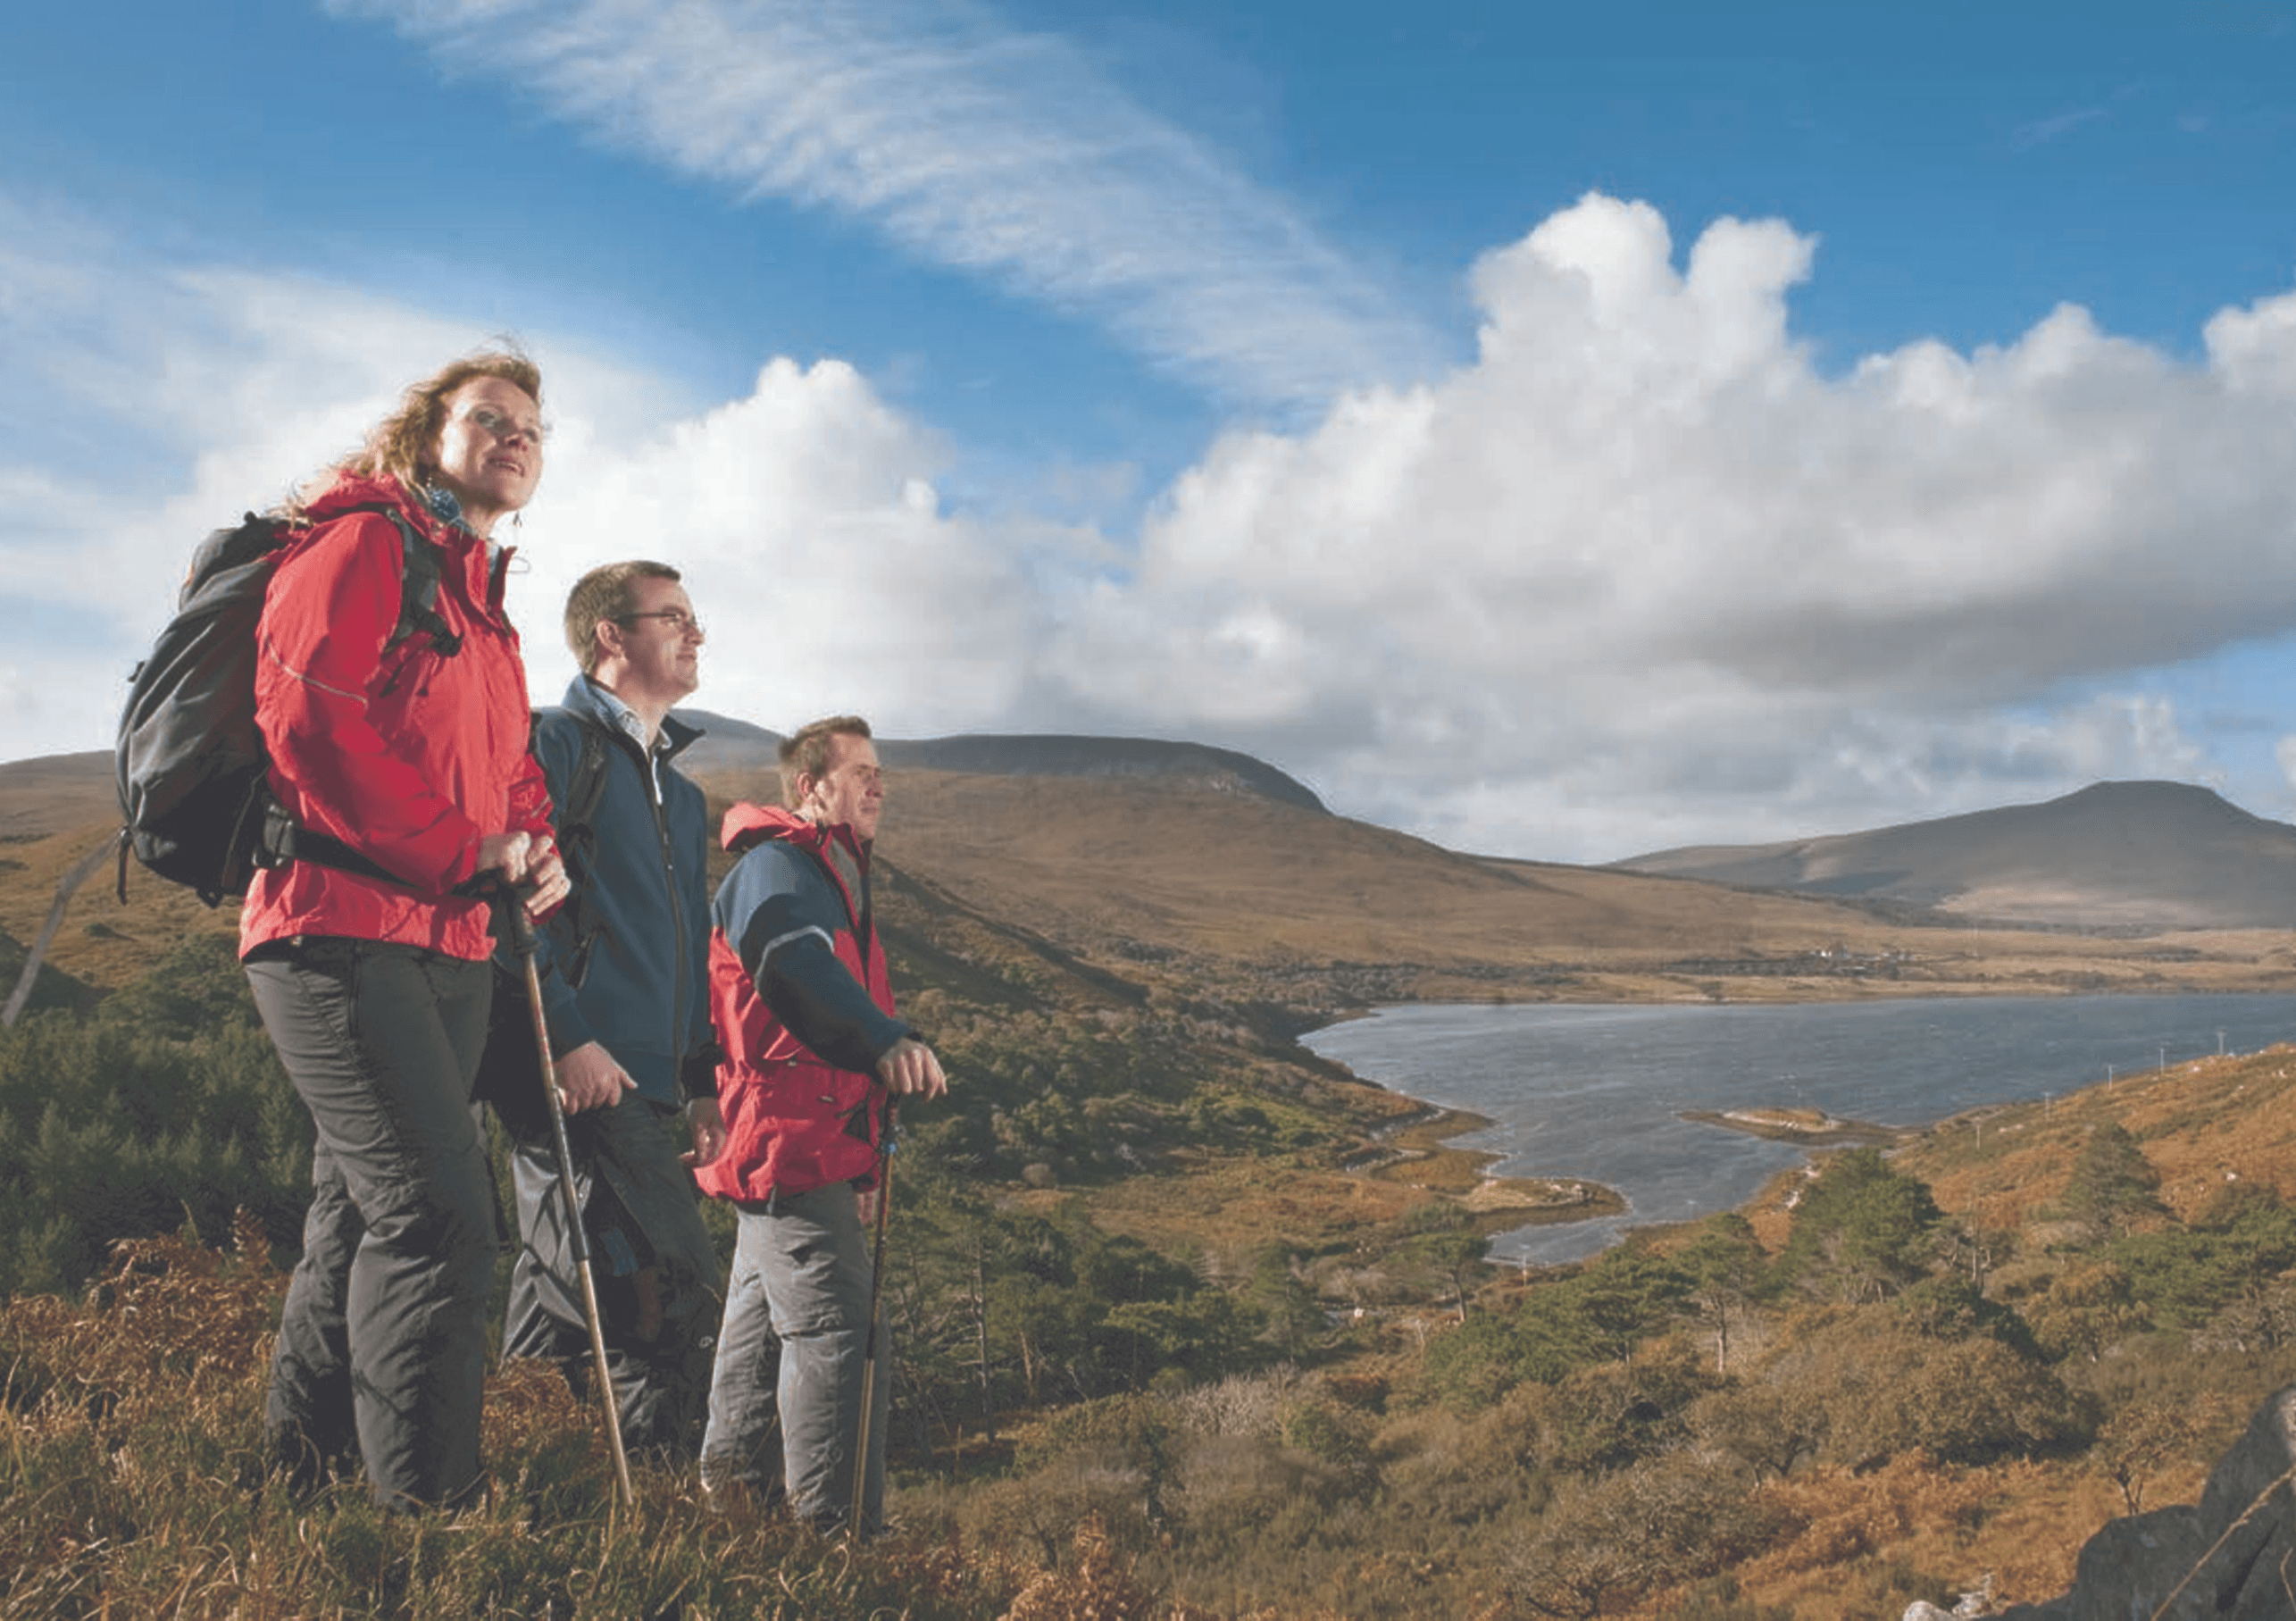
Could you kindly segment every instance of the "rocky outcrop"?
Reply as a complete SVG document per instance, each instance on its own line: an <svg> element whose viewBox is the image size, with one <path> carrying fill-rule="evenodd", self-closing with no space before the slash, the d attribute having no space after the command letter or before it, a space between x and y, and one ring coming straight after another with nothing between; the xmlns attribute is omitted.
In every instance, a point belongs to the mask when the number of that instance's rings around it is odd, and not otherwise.
<svg viewBox="0 0 2296 1621"><path fill-rule="evenodd" d="M2296 1617L2296 1385L2270 1398L2212 1474L2198 1505L2168 1508L2116 1521L2093 1536L2080 1553L2073 1591L2047 1603L2015 1606L2000 1613L2005 1621L2284 1621Z"/></svg>

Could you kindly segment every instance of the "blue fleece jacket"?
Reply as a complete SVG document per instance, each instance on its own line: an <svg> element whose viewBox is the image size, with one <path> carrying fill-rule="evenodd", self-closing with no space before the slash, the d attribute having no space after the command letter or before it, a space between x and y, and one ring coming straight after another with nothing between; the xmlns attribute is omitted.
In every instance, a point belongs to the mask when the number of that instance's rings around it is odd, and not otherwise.
<svg viewBox="0 0 2296 1621"><path fill-rule="evenodd" d="M709 833L705 796L671 764L701 732L672 716L663 721L659 805L637 740L622 729L609 696L585 677L576 676L561 706L537 712L534 740L559 821L581 757L585 722L603 729L608 740L605 779L587 840L561 839L575 894L541 932L538 965L543 968L545 1009L554 1053L562 1055L590 1040L598 1040L634 1079L641 1096L667 1105L713 1093L715 1051L707 1007L707 948L710 918L705 865Z"/></svg>

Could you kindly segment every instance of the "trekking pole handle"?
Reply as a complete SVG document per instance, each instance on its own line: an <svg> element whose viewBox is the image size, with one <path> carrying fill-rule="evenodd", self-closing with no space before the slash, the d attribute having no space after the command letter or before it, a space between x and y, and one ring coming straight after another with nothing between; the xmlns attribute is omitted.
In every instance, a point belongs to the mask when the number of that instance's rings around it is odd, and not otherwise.
<svg viewBox="0 0 2296 1621"><path fill-rule="evenodd" d="M525 887L513 884L497 873L489 873L493 895L510 930L512 949L522 957L531 957L538 950L538 940L531 918L527 914L524 902Z"/></svg>

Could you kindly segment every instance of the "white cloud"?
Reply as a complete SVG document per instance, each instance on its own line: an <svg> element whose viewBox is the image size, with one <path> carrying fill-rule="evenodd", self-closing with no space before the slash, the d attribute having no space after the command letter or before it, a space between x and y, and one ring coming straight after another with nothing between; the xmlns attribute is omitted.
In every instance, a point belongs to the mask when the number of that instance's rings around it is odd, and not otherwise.
<svg viewBox="0 0 2296 1621"><path fill-rule="evenodd" d="M780 197L867 221L918 259L988 276L1031 297L1103 321L1149 361L1248 402L1319 405L1342 386L1418 370L1433 352L1428 334L1384 289L1320 238L1312 223L1185 133L1141 109L1083 53L1056 36L1014 31L987 8L940 0L688 0L660 5L611 0L334 0L338 13L381 18L431 46L447 72L499 78L568 119L675 168L750 195Z"/></svg>
<svg viewBox="0 0 2296 1621"><path fill-rule="evenodd" d="M1214 448L1147 525L1136 581L1097 596L1063 630L1054 664L1080 695L1159 730L1225 728L1225 735L1304 765L1341 801L1380 813L1404 805L1439 837L1524 852L1628 854L1643 827L1683 818L1775 831L1851 827L1998 802L2013 787L2058 792L2100 775L2200 774L2203 761L2156 698L2083 696L2296 623L2296 470L2283 447L2296 383L2296 298L2219 316L2205 367L2100 332L2083 311L2062 307L2014 343L1963 355L1933 343L1870 357L1843 377L1823 376L1791 338L1786 295L1812 268L1811 244L1777 221L1715 223L1676 269L1666 225L1649 207L1591 196L1476 268L1484 328L1477 363L1417 392L1352 396L1310 433L1236 436ZM1215 640L1243 612L1251 637Z"/></svg>
<svg viewBox="0 0 2296 1621"><path fill-rule="evenodd" d="M678 387L552 332L527 334L549 374L550 471L524 526L514 597L539 696L552 698L571 669L553 629L565 588L581 567L634 554L679 564L712 631L700 704L771 725L859 708L897 737L979 729L1098 730L1190 738L1250 749L1302 775L1339 806L1468 848L1565 859L1608 858L1668 845L1837 831L2061 793L2102 777L2217 778L2219 742L2168 696L2171 668L2296 625L2296 468L2283 449L2296 386L2296 294L2218 314L2198 362L2115 338L2067 307L2008 344L1966 353L1920 343L1825 375L1794 338L1789 294L1816 269L1812 241L1775 221L1711 224L1678 264L1666 223L1649 207L1591 196L1475 267L1482 340L1475 362L1421 387L1343 393L1310 430L1233 433L1161 496L1137 537L1107 538L1048 519L955 512L936 494L964 452L891 406L847 364L769 360L741 398L688 409ZM0 540L0 604L19 632L0 690L0 756L103 746L123 673L155 626L192 539L344 448L410 374L488 334L352 288L215 270L145 273L97 263L87 322L10 326L12 375L77 380L77 411L131 424L168 447L167 476L121 488L90 469L0 447L13 524ZM0 314L60 296L55 265L0 256Z"/></svg>
<svg viewBox="0 0 2296 1621"><path fill-rule="evenodd" d="M887 408L848 365L771 362L747 397L696 414L675 410L676 387L585 350L578 338L530 332L553 429L542 490L509 539L522 554L510 589L537 698L553 701L573 672L556 630L564 594L582 569L621 556L657 556L681 567L712 630L701 702L785 729L826 711L862 708L911 736L978 723L1018 702L1048 601L1034 575L1099 564L1106 547L1094 536L1045 521L977 519L944 513L931 482L948 454L931 435ZM0 758L107 747L128 671L168 614L189 551L205 531L272 502L356 443L413 377L494 335L361 289L303 279L216 269L138 270L91 238L77 279L54 259L0 259L0 311L26 308L32 292L77 285L88 321L20 325L5 392L14 401L69 383L88 421L149 440L136 458L165 469L152 479L114 482L102 455L84 469L15 460L20 446L0 447L0 488L13 517L0 541L0 611L16 629L15 662L0 680Z"/></svg>
<svg viewBox="0 0 2296 1621"><path fill-rule="evenodd" d="M562 430L530 523L533 578L520 584L532 667L568 679L572 670L550 629L567 590L583 569L616 557L655 555L679 566L712 635L705 654L705 688L695 702L787 730L823 713L856 710L877 716L895 735L923 735L976 725L1016 706L1048 610L1030 572L1098 556L1094 538L1047 524L996 526L942 511L931 480L947 454L931 437L886 406L848 365L825 361L807 369L779 359L765 366L748 397L680 422L630 450Z"/></svg>

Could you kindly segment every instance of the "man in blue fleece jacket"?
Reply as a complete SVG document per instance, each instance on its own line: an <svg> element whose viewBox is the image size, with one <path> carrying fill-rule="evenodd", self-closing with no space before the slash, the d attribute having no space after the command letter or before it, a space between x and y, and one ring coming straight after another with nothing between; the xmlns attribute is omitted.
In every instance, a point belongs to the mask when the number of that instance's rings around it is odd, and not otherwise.
<svg viewBox="0 0 2296 1621"><path fill-rule="evenodd" d="M704 795L672 764L699 732L670 714L671 706L696 689L703 631L676 569L639 560L591 570L569 595L565 635L582 668L560 706L538 713L534 743L548 783L574 894L540 936L546 1015L580 1186L607 1349L627 1450L678 1464L697 1458L722 1296L722 1275L689 1167L714 1158L724 1139L713 1078L717 1051L707 1013L707 814ZM590 1375L590 1347L523 993L499 1007L485 1090L514 1140L513 1174L521 1238L505 1323L504 1354L555 1359L580 1390ZM681 1156L672 1127L681 1109L691 1130L693 1150Z"/></svg>

